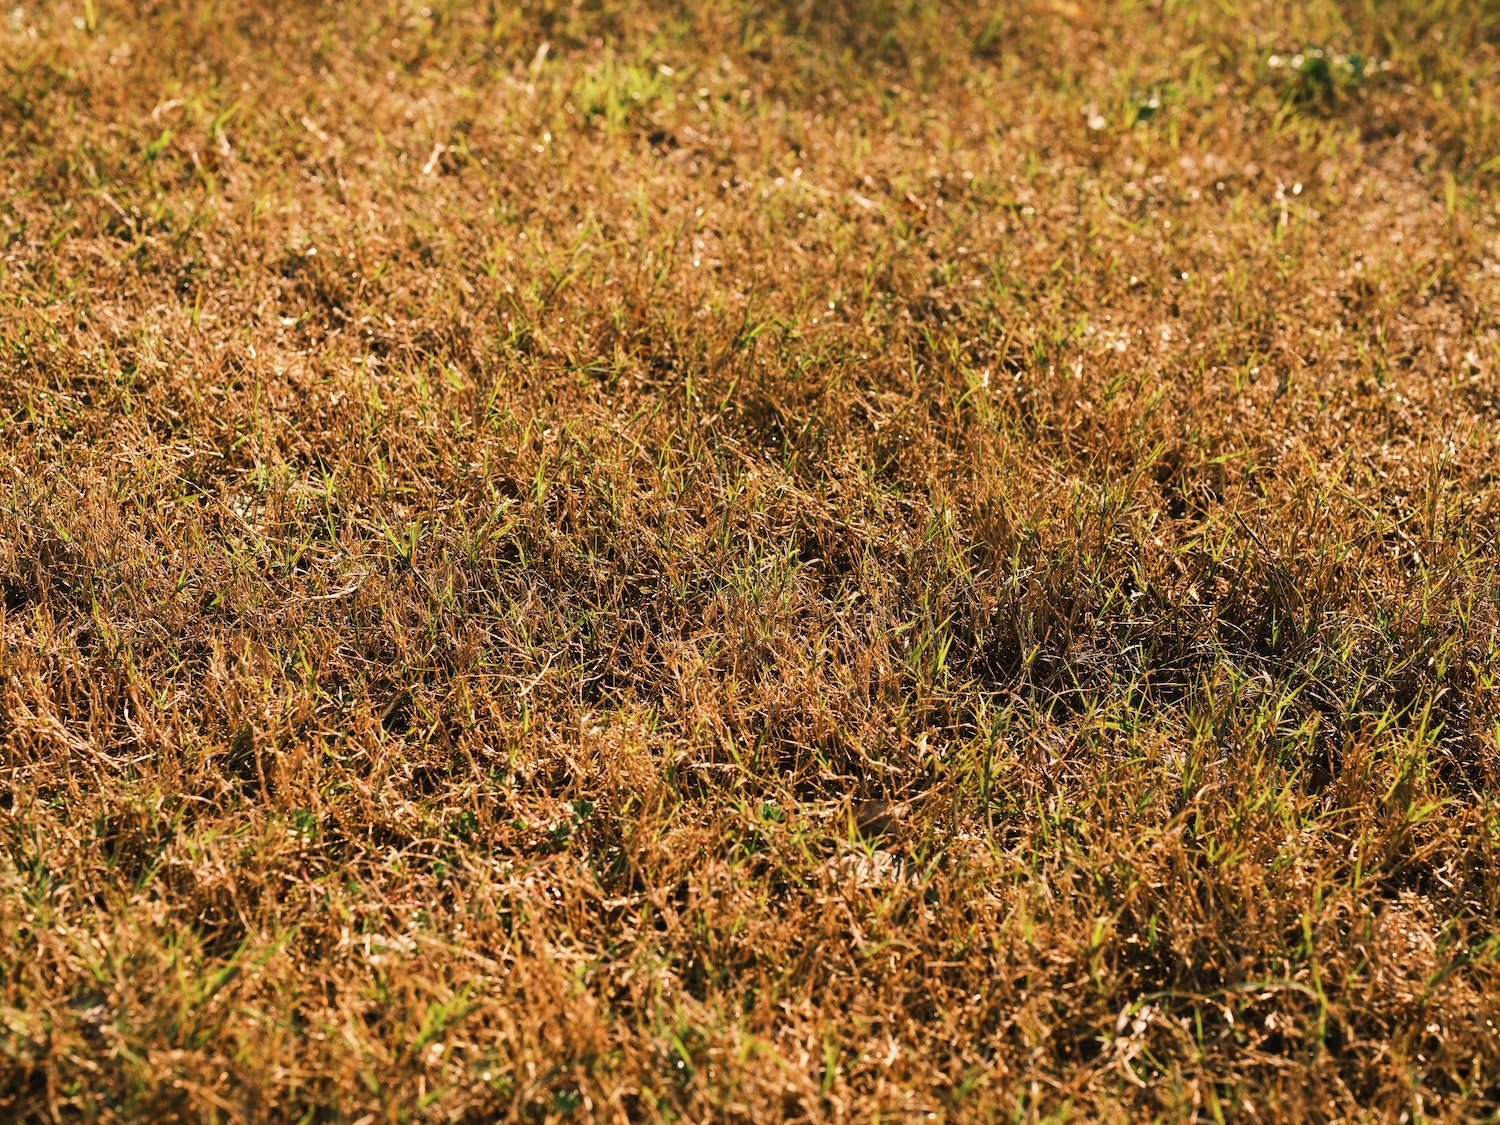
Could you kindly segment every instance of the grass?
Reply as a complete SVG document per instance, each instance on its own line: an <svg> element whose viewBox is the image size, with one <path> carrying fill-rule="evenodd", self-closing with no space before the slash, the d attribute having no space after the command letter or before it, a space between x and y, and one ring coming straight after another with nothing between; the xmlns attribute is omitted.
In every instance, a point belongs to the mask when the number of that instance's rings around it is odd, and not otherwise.
<svg viewBox="0 0 1500 1125"><path fill-rule="evenodd" d="M20 5L0 19L0 1116L19 1121L953 1120L1493 1120L1500 1111L1500 583L1500 196L1500 7L1489 1L920 4L906 0L321 4L101 0Z"/></svg>

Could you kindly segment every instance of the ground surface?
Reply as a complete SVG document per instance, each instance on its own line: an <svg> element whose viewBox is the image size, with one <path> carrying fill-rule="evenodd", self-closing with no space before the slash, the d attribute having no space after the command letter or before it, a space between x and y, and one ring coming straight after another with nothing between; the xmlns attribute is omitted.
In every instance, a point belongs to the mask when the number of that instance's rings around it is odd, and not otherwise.
<svg viewBox="0 0 1500 1125"><path fill-rule="evenodd" d="M94 2L0 12L0 1117L35 1121L876 1120L1486 1118L1500 1109L1500 752L1497 748L1500 12L1492 2L927 5L894 1L407 5Z"/></svg>

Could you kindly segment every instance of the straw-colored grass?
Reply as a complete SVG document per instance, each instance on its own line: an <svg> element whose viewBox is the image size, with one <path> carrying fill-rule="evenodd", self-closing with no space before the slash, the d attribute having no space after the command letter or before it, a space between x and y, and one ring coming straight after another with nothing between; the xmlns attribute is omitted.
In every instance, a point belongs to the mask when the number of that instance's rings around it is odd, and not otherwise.
<svg viewBox="0 0 1500 1125"><path fill-rule="evenodd" d="M931 4L907 0L532 0L528 3L26 2L0 15L0 1114L17 1121L412 1122L518 1120L1493 1120L1500 1107L1500 789L1497 534L1500 530L1500 9L1492 0Z"/></svg>

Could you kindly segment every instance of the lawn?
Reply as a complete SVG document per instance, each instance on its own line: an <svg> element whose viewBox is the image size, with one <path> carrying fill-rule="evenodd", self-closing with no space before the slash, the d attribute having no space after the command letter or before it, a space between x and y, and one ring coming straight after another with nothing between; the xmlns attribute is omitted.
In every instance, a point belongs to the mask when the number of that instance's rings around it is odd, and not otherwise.
<svg viewBox="0 0 1500 1125"><path fill-rule="evenodd" d="M950 1121L1482 1121L1500 1114L1500 8L1496 0L1078 0L924 3L913 0L385 0L26 0L0 16L0 1118L22 1122Z"/></svg>

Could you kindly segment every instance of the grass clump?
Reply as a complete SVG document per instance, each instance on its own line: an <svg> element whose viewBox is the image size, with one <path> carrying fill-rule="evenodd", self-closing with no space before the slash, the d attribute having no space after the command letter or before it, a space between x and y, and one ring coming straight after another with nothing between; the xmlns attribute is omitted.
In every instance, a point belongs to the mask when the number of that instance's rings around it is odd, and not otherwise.
<svg viewBox="0 0 1500 1125"><path fill-rule="evenodd" d="M751 4L524 4L24 4L0 26L0 1107L11 1120L421 1121L682 1119L1483 1120L1500 1112L1496 494L1500 280L1493 4Z"/></svg>

